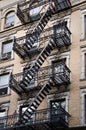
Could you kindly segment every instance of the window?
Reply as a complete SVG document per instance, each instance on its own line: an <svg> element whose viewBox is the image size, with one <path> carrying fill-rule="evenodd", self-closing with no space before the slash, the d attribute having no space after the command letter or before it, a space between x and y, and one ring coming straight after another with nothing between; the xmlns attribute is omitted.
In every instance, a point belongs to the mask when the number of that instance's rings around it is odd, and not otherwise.
<svg viewBox="0 0 86 130"><path fill-rule="evenodd" d="M1 117L0 124L0 128L4 128L4 126L6 122L6 120L4 120L4 118L6 115L6 109L0 109L0 119ZM3 119L2 120L2 118L3 118Z"/></svg>
<svg viewBox="0 0 86 130"><path fill-rule="evenodd" d="M4 105L3 102L0 106L0 129L4 128L7 120L6 115L7 117L7 114L9 103L5 103Z"/></svg>
<svg viewBox="0 0 86 130"><path fill-rule="evenodd" d="M30 16L32 20L34 20L38 18L39 16L40 9L41 8L38 7L30 9Z"/></svg>
<svg viewBox="0 0 86 130"><path fill-rule="evenodd" d="M0 95L3 95L8 94L9 88L8 90L9 84L9 80L10 74L8 73L6 74L0 75Z"/></svg>
<svg viewBox="0 0 86 130"><path fill-rule="evenodd" d="M0 109L0 118L7 116L6 115L6 109ZM4 128L5 121L2 119L0 121L0 128Z"/></svg>
<svg viewBox="0 0 86 130"><path fill-rule="evenodd" d="M86 15L84 15L84 35L86 39Z"/></svg>
<svg viewBox="0 0 86 130"><path fill-rule="evenodd" d="M82 10L81 11L81 24L82 28L81 33L81 39L85 39L86 37L86 9Z"/></svg>
<svg viewBox="0 0 86 130"><path fill-rule="evenodd" d="M15 15L14 12L11 12L7 13L7 14L5 18L5 27L9 27L14 26Z"/></svg>
<svg viewBox="0 0 86 130"><path fill-rule="evenodd" d="M60 106L66 110L67 112L68 110L68 105L69 97L69 93L67 92L62 92L64 93L60 93L49 95L47 96L48 100L48 108L52 108L53 107ZM54 105L56 104L56 106Z"/></svg>
<svg viewBox="0 0 86 130"><path fill-rule="evenodd" d="M61 83L62 83L61 77L63 77L64 71L64 64L63 66L62 61L65 65L66 61L66 58L63 59L55 61L53 61L53 77L56 82Z"/></svg>
<svg viewBox="0 0 86 130"><path fill-rule="evenodd" d="M86 53L84 54L85 66L84 64L85 68L85 79L86 77Z"/></svg>
<svg viewBox="0 0 86 130"><path fill-rule="evenodd" d="M81 80L86 79L86 47L82 47L81 50L81 77L80 78Z"/></svg>
<svg viewBox="0 0 86 130"><path fill-rule="evenodd" d="M69 92L65 92L59 93L57 92L56 94L52 94L47 96L48 101L48 105L47 103L49 109L50 107L52 112L49 114L48 112L48 116L51 117L49 118L55 120L55 117L57 121L58 120L59 122L59 118L57 118L57 115L61 114L62 116L61 116L68 124L68 118L66 114L65 116L65 113L62 114L62 110L64 112L65 111L68 112L68 108L69 96ZM64 108L64 111L63 110Z"/></svg>
<svg viewBox="0 0 86 130"><path fill-rule="evenodd" d="M86 123L86 95L84 96L85 100L85 106L84 104L85 112L85 125Z"/></svg>
<svg viewBox="0 0 86 130"><path fill-rule="evenodd" d="M60 10L65 8L66 2L63 0L57 0L58 5L57 3L57 9Z"/></svg>
<svg viewBox="0 0 86 130"><path fill-rule="evenodd" d="M10 59L11 57L13 44L12 40L5 42L2 43L2 59L5 60L6 59Z"/></svg>
<svg viewBox="0 0 86 130"><path fill-rule="evenodd" d="M80 92L81 99L80 97L81 101L81 123L82 125L86 124L86 86L82 86L81 89L81 94Z"/></svg>
<svg viewBox="0 0 86 130"><path fill-rule="evenodd" d="M54 100L50 102L51 103L51 113L50 113L50 119L54 121L55 120L55 121L58 121L58 123L57 124L59 124L59 126L62 126L62 124L59 123L62 123L62 120L63 122L66 121L68 122L67 115L65 114L65 109L66 109L66 102L65 99L60 99L60 100ZM63 120L65 120L63 121Z"/></svg>

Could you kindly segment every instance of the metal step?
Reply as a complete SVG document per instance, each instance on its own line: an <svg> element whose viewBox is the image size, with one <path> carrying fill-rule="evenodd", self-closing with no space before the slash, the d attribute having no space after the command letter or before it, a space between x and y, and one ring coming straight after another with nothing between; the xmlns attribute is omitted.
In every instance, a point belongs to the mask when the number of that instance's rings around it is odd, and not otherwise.
<svg viewBox="0 0 86 130"><path fill-rule="evenodd" d="M28 50L29 51L33 46L33 45L35 42L37 38L40 34L48 22L52 16L53 12L52 13L52 8L54 8L52 3L50 3L50 4L46 11L42 16L35 28L33 30L31 34L29 36L27 33L26 37L27 37L26 45L23 46L26 46L26 47L23 48L26 50L27 52L27 49L26 48L27 46ZM29 47L28 45L29 43Z"/></svg>
<svg viewBox="0 0 86 130"><path fill-rule="evenodd" d="M34 66L30 66L32 67L26 72L24 79L23 77L23 82L22 83L23 85L25 80L26 81L28 85L33 78L34 74L36 74L40 68L42 64L43 64L46 59L50 54L52 50L52 49L49 48L49 46L53 44L53 49L55 46L54 40L52 40L52 37L49 42L38 56L36 59L36 62L32 65ZM27 88L27 85L26 86Z"/></svg>
<svg viewBox="0 0 86 130"><path fill-rule="evenodd" d="M51 89L51 85L53 81L52 82L50 78L49 81L48 80L37 94L28 107L24 113L23 113L21 118L23 119L21 119L22 123L24 122L28 122L28 121L32 115L41 103L45 97L50 91Z"/></svg>

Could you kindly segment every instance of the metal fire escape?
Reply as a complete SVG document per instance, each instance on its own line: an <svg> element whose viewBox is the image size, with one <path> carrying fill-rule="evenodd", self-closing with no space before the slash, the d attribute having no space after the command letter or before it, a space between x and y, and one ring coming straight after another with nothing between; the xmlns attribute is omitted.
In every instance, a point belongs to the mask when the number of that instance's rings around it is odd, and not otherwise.
<svg viewBox="0 0 86 130"><path fill-rule="evenodd" d="M52 3L52 0L46 0L44 1L49 3L46 10L42 15L40 18L40 19L35 27L31 33L27 34L26 35L26 40L24 44L25 45L19 45L16 40L16 38L14 38L14 44L13 49L20 57L24 59L26 55L29 55L28 51L29 53L29 51L33 46L35 42L40 35L44 28L45 27L52 16L54 14L63 10L65 10L71 7L69 6L71 5L69 0L60 0L62 1L54 0ZM27 13L28 15L29 9L31 7L25 8L25 5L28 3L26 2L27 3L22 3L19 5L18 6L17 15L21 21L21 22L26 23L29 21L30 17L29 15L28 17ZM28 19L25 17L27 15ZM24 22L22 21L27 20ZM24 18L23 19L23 20L20 19Z"/></svg>
<svg viewBox="0 0 86 130"><path fill-rule="evenodd" d="M46 45L38 56L35 61L30 68L29 67L27 71L24 75L22 81L18 83L13 77L12 75L11 77L11 81L10 85L15 91L19 93L26 92L27 90L27 88L34 76L39 70L44 62L50 54L53 49L57 48L61 48L64 46L68 47L70 44L70 34L71 34L66 25L64 21L63 23L61 23L56 26L54 26L54 29L58 29L61 28L61 32L58 33L56 30L54 33L55 34L51 36L49 41L47 45ZM24 58L24 55L29 53L29 50L33 47L34 43L40 35L46 25L54 13L70 8L71 5L69 0L53 0L53 3L51 0L49 3L49 7L48 5L47 9L40 19L38 23L34 29L33 30L31 34L27 34L26 37L26 41L24 45L22 47L16 43L16 40L14 40L14 50L19 56ZM32 115L36 110L43 100L51 90L56 84L59 85L59 84L61 85L65 83L65 84L69 84L69 72L67 71L65 66L67 66L62 62L61 62L57 65L60 66L62 69L63 74L54 74L56 75L55 80L53 80L53 76L50 77L42 87L37 94L33 99L29 105L28 106L24 113L22 114L20 119L21 123L27 123L29 119L30 119ZM19 9L19 4L18 6L18 12L19 10L21 14L20 16L19 13L19 12L17 14L20 20L24 23L26 22L24 19L25 16L22 16L25 14L21 12L23 11ZM15 87L16 86L18 87Z"/></svg>

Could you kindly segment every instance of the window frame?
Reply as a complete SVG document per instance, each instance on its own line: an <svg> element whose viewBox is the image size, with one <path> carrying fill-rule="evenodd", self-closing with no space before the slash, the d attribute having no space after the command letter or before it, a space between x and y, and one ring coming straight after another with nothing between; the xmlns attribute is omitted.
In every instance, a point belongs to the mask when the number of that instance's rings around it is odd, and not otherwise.
<svg viewBox="0 0 86 130"><path fill-rule="evenodd" d="M5 16L5 28L13 27L15 24L15 12L13 11L8 12ZM8 22L8 19L9 21L11 17L12 20ZM11 15L11 16L10 17L10 15Z"/></svg>
<svg viewBox="0 0 86 130"><path fill-rule="evenodd" d="M37 6L37 7L30 8L30 10L29 15L31 20L35 20L39 18L40 16L40 14L41 6Z"/></svg>
<svg viewBox="0 0 86 130"><path fill-rule="evenodd" d="M0 96L4 96L9 94L10 90L9 86L9 82L8 80L8 84L2 85L0 86L0 90L6 88L7 88L7 93L5 94L1 94ZM5 72L7 73L0 74L0 76L7 75L9 76L8 79L9 80L10 80L10 73L9 72Z"/></svg>
<svg viewBox="0 0 86 130"><path fill-rule="evenodd" d="M60 62L64 62L66 65L66 59L67 61L66 57L53 61L52 62L52 68L53 80L57 80L55 78L57 74L58 76L58 73L55 73L55 64L59 64ZM60 68L60 71L63 73L62 71L64 70L61 71L61 69L64 69L62 68L61 67L61 66L59 66Z"/></svg>
<svg viewBox="0 0 86 130"><path fill-rule="evenodd" d="M81 89L80 93L81 101L81 119L80 117L81 121L81 125L85 125L86 123L86 114L85 110L86 110L85 106L86 100L85 102L86 90L86 86L82 86Z"/></svg>
<svg viewBox="0 0 86 130"><path fill-rule="evenodd" d="M4 114L6 115L1 117L3 121L3 122L0 123L4 125L3 127L5 127L6 123L6 117L5 119L4 121L4 117L8 116L7 115L9 106L9 103L3 103L2 102L1 109L5 109L6 113Z"/></svg>
<svg viewBox="0 0 86 130"><path fill-rule="evenodd" d="M12 44L12 48L13 46L13 41L11 40L7 40L9 41L2 42L2 46L1 55L1 59L4 60L12 59L13 57L13 48L11 51L3 53L4 47L4 45L11 44Z"/></svg>
<svg viewBox="0 0 86 130"><path fill-rule="evenodd" d="M84 16L84 38L86 38L86 13Z"/></svg>
<svg viewBox="0 0 86 130"><path fill-rule="evenodd" d="M85 58L86 52L86 47L81 47L81 69L80 80L82 80L86 79L86 67L85 69L86 63L86 58L85 60L86 56Z"/></svg>
<svg viewBox="0 0 86 130"><path fill-rule="evenodd" d="M82 27L81 36L81 40L84 39L86 39L86 32L85 25L86 27L85 22L86 10L86 9L82 10L81 11L81 29Z"/></svg>
<svg viewBox="0 0 86 130"><path fill-rule="evenodd" d="M68 108L69 104L68 106L69 102L69 92L61 92L63 93L52 94L47 96L47 107L50 108L51 106L50 107L50 102L54 100L61 100L65 99L65 103L66 105L65 109L68 113Z"/></svg>
<svg viewBox="0 0 86 130"><path fill-rule="evenodd" d="M65 112L66 110L68 113L69 108L69 92L63 92L61 93L51 94L47 96L47 108L51 108L51 106L50 102L54 100L65 100ZM50 117L50 116L49 112L47 116Z"/></svg>

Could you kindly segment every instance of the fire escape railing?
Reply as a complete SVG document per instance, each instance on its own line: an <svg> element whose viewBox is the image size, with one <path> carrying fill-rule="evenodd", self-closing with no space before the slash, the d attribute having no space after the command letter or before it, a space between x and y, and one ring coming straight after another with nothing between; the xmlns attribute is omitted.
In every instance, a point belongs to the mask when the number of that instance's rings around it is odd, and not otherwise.
<svg viewBox="0 0 86 130"><path fill-rule="evenodd" d="M21 93L28 92L32 89L33 90L38 88L39 87L41 88L44 83L50 78L53 78L54 82L57 82L55 83L59 85L58 86L62 84L69 84L70 82L70 71L68 67L64 64L60 71L58 72L53 72L53 66L48 66L40 68L40 70L38 72L33 78L30 84L29 83L29 87L25 88L26 91L22 90L21 86L21 82L23 78L23 76L24 76L26 72L24 71L24 72L13 75L11 75L10 82L10 87L19 94ZM59 77L57 78L55 78L55 75ZM28 66L27 68L25 70L28 70Z"/></svg>
<svg viewBox="0 0 86 130"><path fill-rule="evenodd" d="M37 0L31 0L33 1L21 2L23 3L18 3L17 8L17 15L21 22L24 23L30 22L31 19L30 18L29 11L32 7L33 8L44 6L48 3L51 2L55 3L56 8L57 6L56 13L65 9L71 8L70 7L71 5L70 0L60 0L62 1L56 0L51 1L53 0L43 0L45 1ZM34 4L35 3L35 5L31 5Z"/></svg>
<svg viewBox="0 0 86 130"><path fill-rule="evenodd" d="M49 0L42 1L40 0L31 0L33 1L28 2L30 1L19 3L17 5L17 15L20 20L23 24L34 21L34 20L38 20L41 16L43 13L43 11L39 12L38 17L35 17L35 19L31 19L30 12L30 10L36 8L37 7L42 8L40 7L45 6L51 1ZM34 4L35 2L35 5L32 4ZM38 3L36 3L36 2L37 2Z"/></svg>
<svg viewBox="0 0 86 130"><path fill-rule="evenodd" d="M25 125L29 127L27 128L35 127L33 128L38 127L39 127L39 123L42 128L43 128L43 125L45 125L47 129L47 126L49 130L51 127L53 128L55 124L56 128L68 127L69 123L69 117L70 117L69 113L65 111L62 107L58 107L56 108L49 108L38 110L37 111L33 113L33 117L30 119L29 119L27 124ZM17 125L17 123L19 119L19 114L15 114L13 115L5 116L0 118L0 129L7 128L15 128L19 127L19 125ZM24 126L22 125L20 125L20 127L21 129L21 126Z"/></svg>
<svg viewBox="0 0 86 130"><path fill-rule="evenodd" d="M71 43L71 39L70 41L71 37L71 33L67 26L64 24L57 24L59 25L55 25L55 26L50 28L47 30L45 31L49 32L49 31L52 32L54 28L54 33L52 34L46 34L46 32L45 32L46 36L44 37L40 37L38 41L39 45L37 49L38 49L38 53L39 52L45 47L46 43L46 41L48 41L50 37L54 37L55 39L57 48L62 48L60 47L64 46L68 47ZM13 45L13 49L21 58L25 59L25 57L29 56L34 52L30 49L28 52L28 55L24 50L24 48L23 48L26 43L27 45L27 41L26 36L21 37L16 39L15 37L13 42L14 44ZM58 29L59 30L59 27L62 31L59 32L58 30L58 33L55 32L55 28L57 27Z"/></svg>

